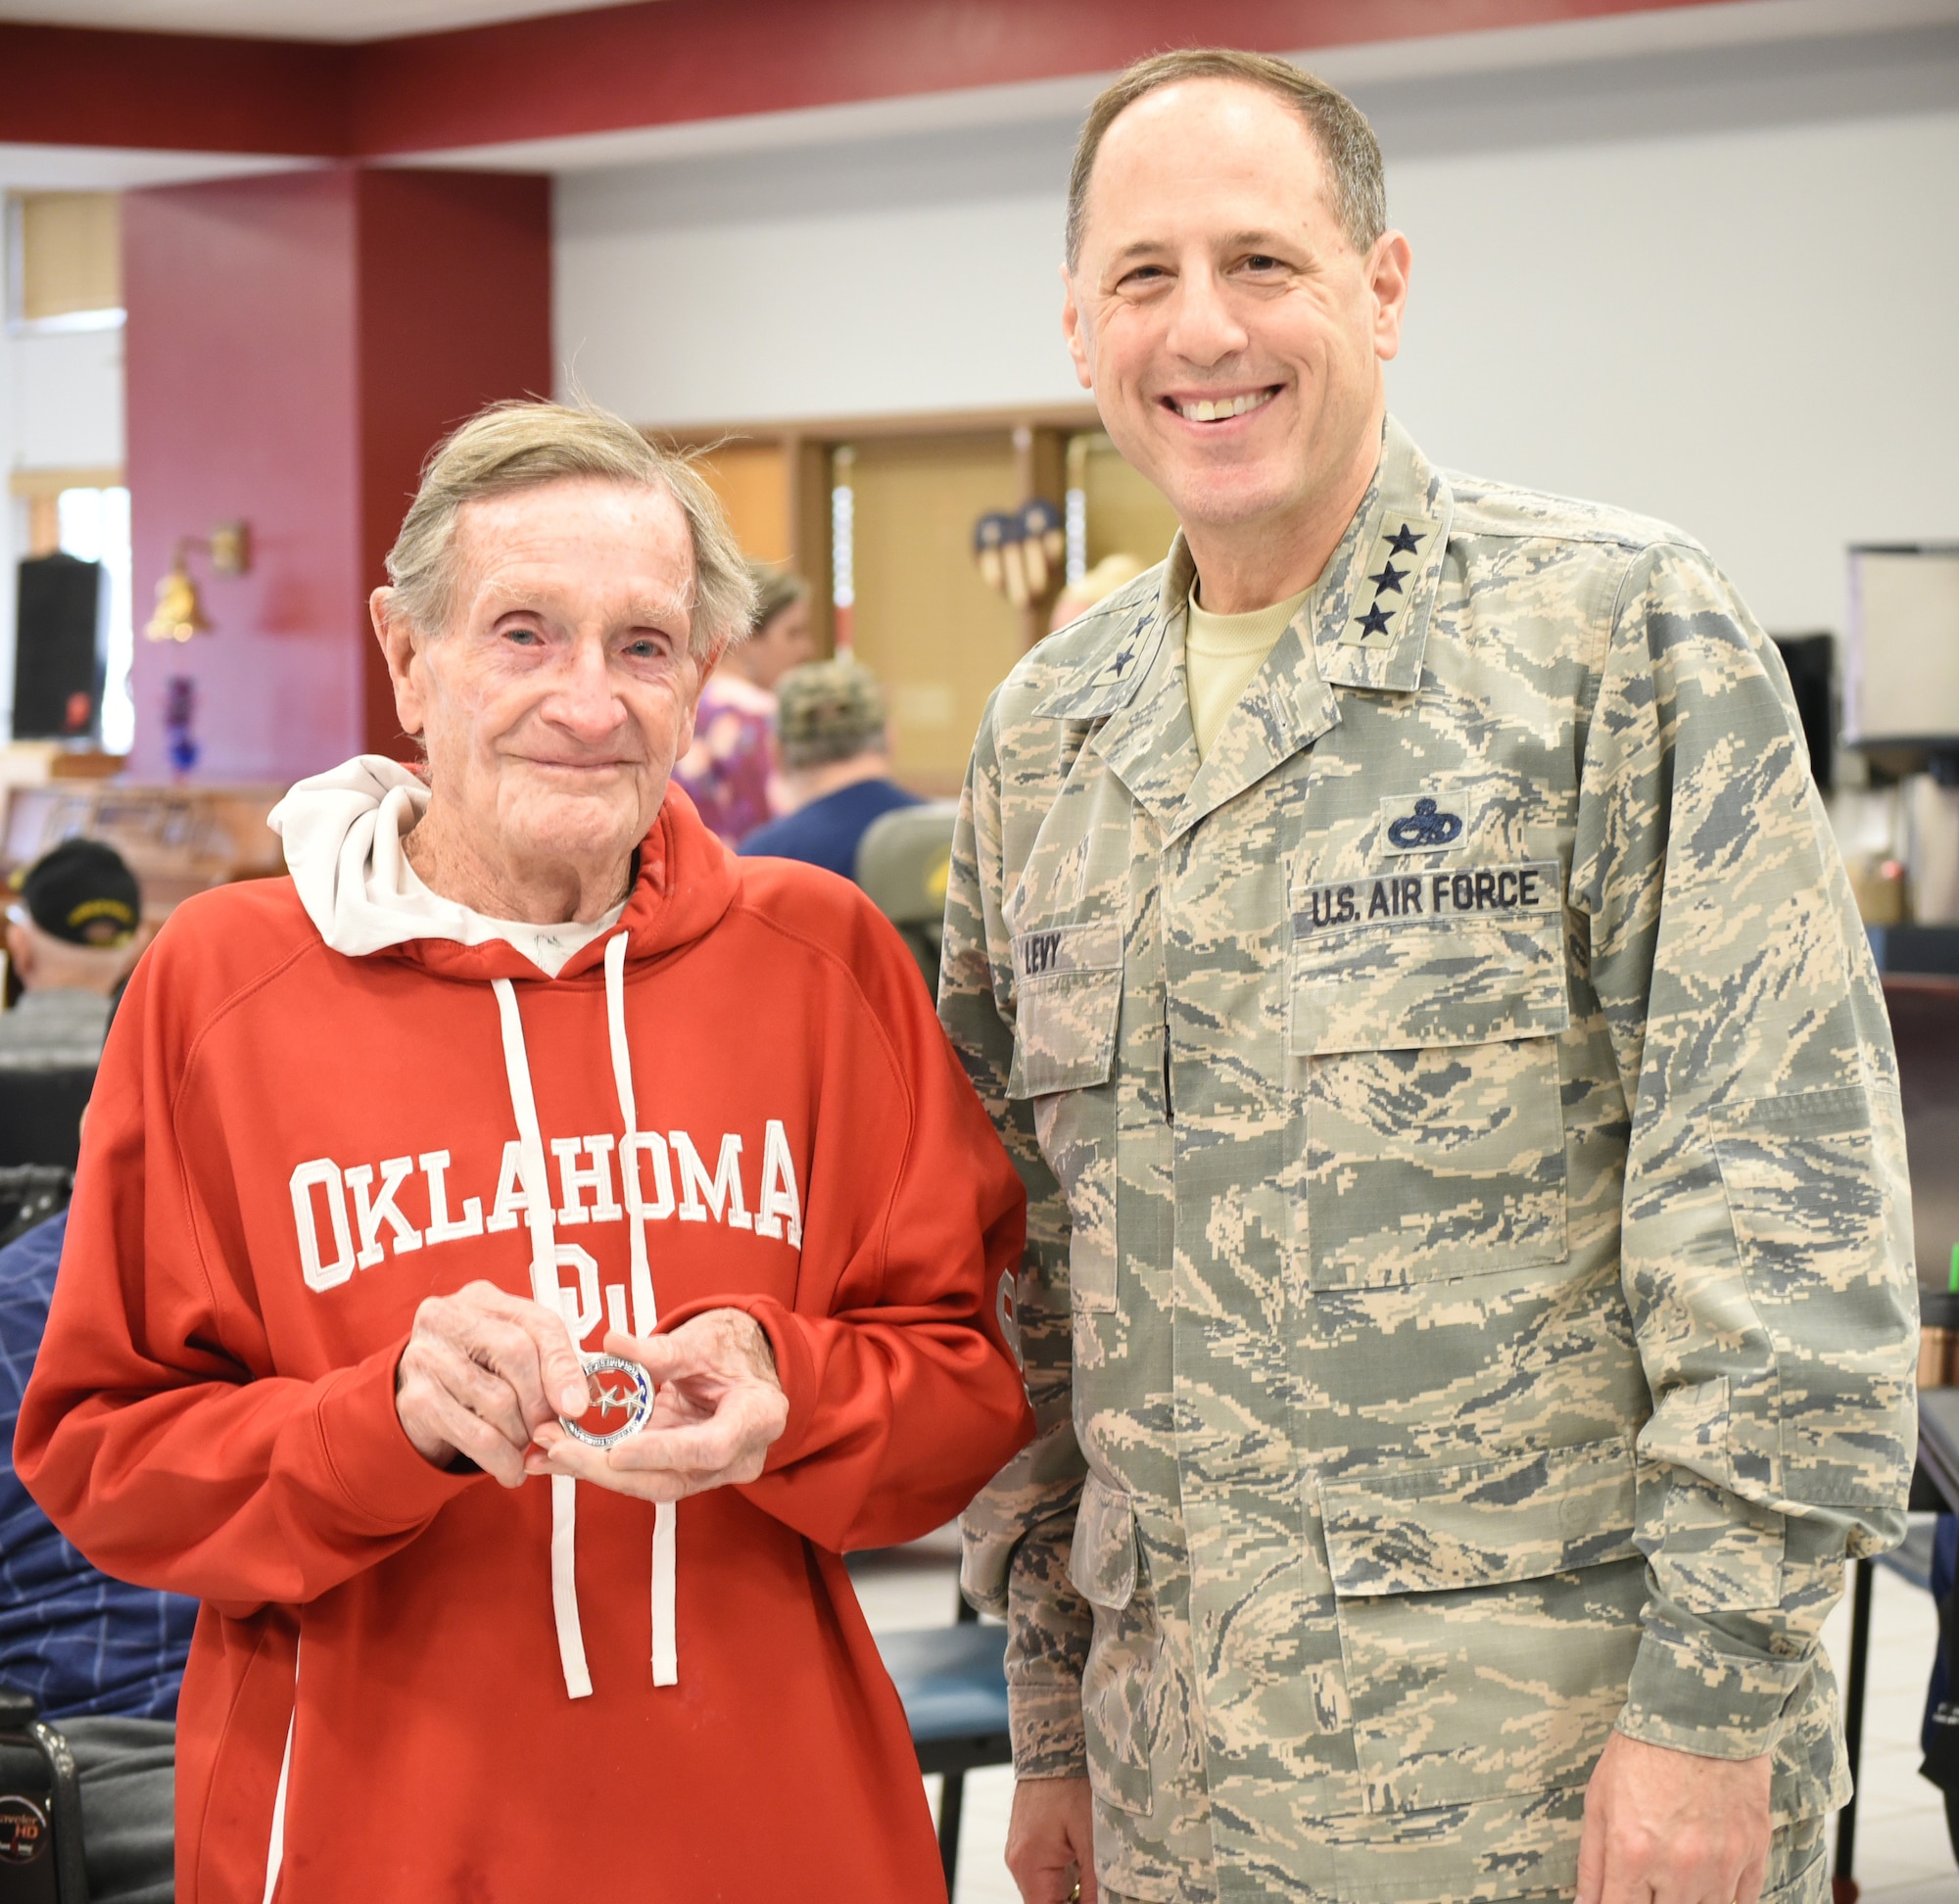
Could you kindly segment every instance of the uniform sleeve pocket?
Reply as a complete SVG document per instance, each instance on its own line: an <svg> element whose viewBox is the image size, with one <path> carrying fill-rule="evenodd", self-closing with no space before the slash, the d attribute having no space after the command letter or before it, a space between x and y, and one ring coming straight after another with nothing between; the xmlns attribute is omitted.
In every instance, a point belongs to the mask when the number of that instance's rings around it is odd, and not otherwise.
<svg viewBox="0 0 1959 1904"><path fill-rule="evenodd" d="M1135 1595L1137 1571L1136 1539L1130 1495L1108 1484L1091 1472L1086 1479L1078 1508L1069 1561L1070 1580L1091 1604L1112 1611L1125 1607Z"/></svg>
<svg viewBox="0 0 1959 1904"><path fill-rule="evenodd" d="M1151 1751L1165 1691L1159 1668L1160 1637L1154 1607L1138 1593L1138 1541L1130 1495L1089 1473L1078 1507L1069 1564L1069 1577L1093 1609L1093 1634L1081 1683L1081 1702L1088 1748L1089 1773L1097 1797L1104 1803L1132 1813L1147 1813L1152 1805Z"/></svg>
<svg viewBox="0 0 1959 1904"><path fill-rule="evenodd" d="M1320 1499L1360 1773L1368 1809L1386 1813L1558 1790L1582 1784L1626 1693L1646 1593L1645 1564L1633 1539L1636 1493L1632 1444L1620 1439L1322 1485Z"/></svg>
<svg viewBox="0 0 1959 1904"><path fill-rule="evenodd" d="M1730 1451L1739 1478L1804 1504L1897 1508L1916 1447L1910 1347L1914 1322L1906 1192L1899 1109L1855 1087L1760 1098L1723 1111L1715 1121L1714 1146L1749 1299L1774 1354L1774 1397L1733 1396L1734 1421ZM1780 1474L1750 1471L1772 1452Z"/></svg>

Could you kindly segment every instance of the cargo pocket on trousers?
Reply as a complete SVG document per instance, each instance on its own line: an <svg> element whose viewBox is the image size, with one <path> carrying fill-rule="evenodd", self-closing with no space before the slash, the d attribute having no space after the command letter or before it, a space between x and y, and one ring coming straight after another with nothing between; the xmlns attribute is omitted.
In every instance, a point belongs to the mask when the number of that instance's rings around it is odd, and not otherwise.
<svg viewBox="0 0 1959 1904"><path fill-rule="evenodd" d="M1138 1591L1138 1543L1130 1496L1090 1474L1084 1484L1070 1554L1069 1577L1093 1609L1093 1636L1081 1687L1090 1779L1097 1798L1126 1812L1147 1813L1151 1807L1149 1698L1158 1652L1158 1630L1152 1604Z"/></svg>
<svg viewBox="0 0 1959 1904"><path fill-rule="evenodd" d="M1393 929L1362 925L1296 937L1291 957L1289 1049L1310 1065L1306 1081L1307 1224L1314 1288L1385 1286L1558 1261L1566 1255L1566 1168L1557 1034L1569 1024L1559 911L1545 910L1505 919L1421 917ZM1555 897L1554 866L1547 866L1545 892Z"/></svg>
<svg viewBox="0 0 1959 1904"><path fill-rule="evenodd" d="M1647 1595L1645 1561L1634 1544L1635 1469L1632 1441L1616 1439L1553 1450L1523 1450L1480 1462L1408 1470L1321 1485L1320 1501L1364 1803L1373 1813L1411 1811L1500 1796L1522 1797L1582 1784L1625 1698Z"/></svg>
<svg viewBox="0 0 1959 1904"><path fill-rule="evenodd" d="M1071 1224L1070 1278L1075 1306L1095 1311L1117 1308L1117 1123L1115 1053L1123 978L1121 928L1113 920L1024 933L1015 938L1016 1031L1008 1096L1031 1099L1038 1143L1068 1201Z"/></svg>

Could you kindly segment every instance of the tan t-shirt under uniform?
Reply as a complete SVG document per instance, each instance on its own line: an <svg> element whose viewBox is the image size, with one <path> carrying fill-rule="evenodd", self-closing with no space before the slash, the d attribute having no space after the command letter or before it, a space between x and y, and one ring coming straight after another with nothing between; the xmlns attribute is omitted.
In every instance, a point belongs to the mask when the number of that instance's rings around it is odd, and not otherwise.
<svg viewBox="0 0 1959 1904"><path fill-rule="evenodd" d="M1192 723L1199 759L1205 757L1227 716L1262 667L1310 590L1304 590L1282 602L1242 615L1216 615L1200 607L1194 585L1187 602L1185 659Z"/></svg>

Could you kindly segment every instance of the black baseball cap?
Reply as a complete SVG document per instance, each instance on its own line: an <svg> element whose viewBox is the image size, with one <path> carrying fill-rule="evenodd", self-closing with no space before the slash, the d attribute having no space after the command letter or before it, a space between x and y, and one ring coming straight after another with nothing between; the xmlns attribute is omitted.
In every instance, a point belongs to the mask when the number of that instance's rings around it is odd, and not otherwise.
<svg viewBox="0 0 1959 1904"><path fill-rule="evenodd" d="M64 842L36 862L18 882L21 899L32 924L52 936L80 946L111 947L126 943L140 924L141 890L125 862L112 847L100 841L77 838Z"/></svg>

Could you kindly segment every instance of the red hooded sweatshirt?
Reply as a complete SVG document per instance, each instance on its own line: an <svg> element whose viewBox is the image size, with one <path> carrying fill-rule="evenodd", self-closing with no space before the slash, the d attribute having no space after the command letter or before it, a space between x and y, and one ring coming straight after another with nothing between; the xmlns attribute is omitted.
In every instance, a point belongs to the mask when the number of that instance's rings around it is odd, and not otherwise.
<svg viewBox="0 0 1959 1904"><path fill-rule="evenodd" d="M299 878L225 887L184 903L139 965L115 1023L92 1102L57 1294L15 1444L19 1474L66 1535L108 1573L205 1599L179 1710L176 1797L179 1904L524 1904L596 1892L658 1900L922 1900L945 1894L905 1718L855 1602L839 1552L911 1539L952 1516L1031 1432L1024 1391L995 1313L1023 1243L1023 1194L897 937L854 887L809 867L733 857L670 792L618 925L547 976L510 944L418 936L352 957L322 939L319 864ZM710 1306L743 1308L768 1333L790 1411L761 1479L656 1509L601 1488L538 1477L516 1490L426 1463L399 1426L394 1374L419 1303L477 1279L558 1301L588 1352L620 1322L668 1327ZM342 898L357 886L358 840L340 853Z"/></svg>

